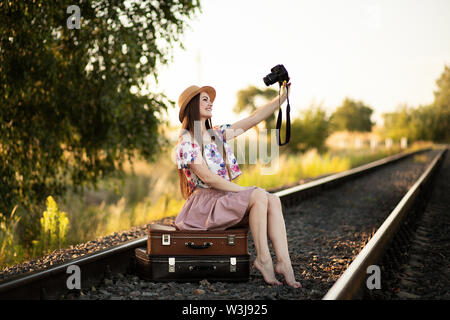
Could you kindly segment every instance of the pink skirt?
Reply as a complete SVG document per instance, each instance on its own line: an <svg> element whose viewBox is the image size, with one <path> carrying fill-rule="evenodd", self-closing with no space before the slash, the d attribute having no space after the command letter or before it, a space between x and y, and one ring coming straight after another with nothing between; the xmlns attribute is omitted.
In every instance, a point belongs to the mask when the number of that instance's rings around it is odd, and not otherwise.
<svg viewBox="0 0 450 320"><path fill-rule="evenodd" d="M188 197L175 221L175 226L181 230L224 230L231 227L248 227L248 220L249 212L248 208L251 194L256 187L246 190L238 192L230 192L209 188L203 188L197 187L192 194Z"/></svg>

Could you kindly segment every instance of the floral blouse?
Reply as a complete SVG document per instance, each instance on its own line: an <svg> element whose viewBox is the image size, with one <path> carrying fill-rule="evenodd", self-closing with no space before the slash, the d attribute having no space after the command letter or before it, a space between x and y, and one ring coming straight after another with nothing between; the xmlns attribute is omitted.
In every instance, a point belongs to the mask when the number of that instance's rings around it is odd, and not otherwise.
<svg viewBox="0 0 450 320"><path fill-rule="evenodd" d="M182 169L187 179L190 191L193 191L197 186L203 188L210 188L191 170L190 170L188 165L193 162L199 164L201 163L202 153L199 145L192 137L188 132L180 136L176 148L176 159L178 169ZM224 160L216 144L212 140L211 143L204 145L204 158L209 169L214 173L229 181L230 180L228 175ZM223 135L226 129L230 127L230 123L225 125L215 126L212 128L216 131L223 142L232 180L242 174L233 152L227 143Z"/></svg>

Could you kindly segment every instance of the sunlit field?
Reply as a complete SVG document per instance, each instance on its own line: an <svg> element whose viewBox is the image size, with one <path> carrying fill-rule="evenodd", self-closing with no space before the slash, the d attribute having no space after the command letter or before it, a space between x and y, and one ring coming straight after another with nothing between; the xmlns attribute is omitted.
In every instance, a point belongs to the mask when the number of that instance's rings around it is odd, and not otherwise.
<svg viewBox="0 0 450 320"><path fill-rule="evenodd" d="M56 198L54 202L47 200L47 207L41 218L41 225L47 232L34 242L32 249L25 249L14 238L15 231L21 222L19 218L12 219L8 222L0 220L0 266L16 264L28 259L39 256L56 249L87 241L136 226L144 225L162 218L176 216L184 202L179 191L179 182L175 164L170 157L170 153L162 154L157 163L148 163L144 161L135 161L133 166L125 164L126 177L123 182L116 179L109 179L101 181L97 190L87 189L81 198L70 192L63 198ZM241 166L243 174L233 182L243 186L259 186L270 191L300 183L307 179L343 171L405 150L395 146L389 149L381 148L374 150L368 148L355 150L335 150L320 154L315 149L299 154L280 154L275 174L261 174L267 166L260 163ZM424 147L424 145L413 145L408 150Z"/></svg>

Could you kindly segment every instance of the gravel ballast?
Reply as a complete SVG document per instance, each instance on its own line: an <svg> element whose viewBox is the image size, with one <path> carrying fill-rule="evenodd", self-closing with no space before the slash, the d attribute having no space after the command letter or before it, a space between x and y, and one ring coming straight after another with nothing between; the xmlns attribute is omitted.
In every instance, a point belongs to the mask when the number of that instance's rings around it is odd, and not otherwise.
<svg viewBox="0 0 450 320"><path fill-rule="evenodd" d="M234 299L321 299L340 276L403 196L425 169L437 152L431 151L417 156L413 156L382 168L303 201L299 206L286 210L284 214L291 257L295 273L304 288L292 289L286 285L275 287L266 285L260 273L252 269L250 282L238 283L212 282L205 280L194 283L158 283L142 280L134 274L113 274L103 280L101 284L80 292L72 292L60 298L67 299L165 299ZM64 250L59 250L41 259L5 269L0 274L0 279L31 270L38 270L50 265L67 261L75 257L146 235L146 225L127 232L118 233ZM250 236L249 249L253 259L255 255L253 243ZM170 219L163 221L169 223Z"/></svg>
<svg viewBox="0 0 450 320"><path fill-rule="evenodd" d="M221 299L244 300L267 299L271 300L288 299L321 299L344 271L407 191L421 174L436 154L435 150L417 157L412 157L398 162L361 177L356 180L320 194L304 201L300 205L285 212L285 218L290 252L295 273L304 288L294 289L285 285L276 287L267 285L258 271L252 270L250 282L240 283L210 282L206 280L193 283L158 283L142 280L134 274L120 274L112 276L97 287L79 294L68 294L64 299L156 299L169 300L173 299L208 300ZM251 255L255 257L254 247L250 236L249 246Z"/></svg>

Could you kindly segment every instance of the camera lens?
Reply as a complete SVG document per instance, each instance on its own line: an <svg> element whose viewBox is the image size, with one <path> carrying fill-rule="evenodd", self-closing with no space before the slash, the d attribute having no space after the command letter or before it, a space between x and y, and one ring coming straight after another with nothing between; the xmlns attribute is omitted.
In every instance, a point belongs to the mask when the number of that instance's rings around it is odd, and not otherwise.
<svg viewBox="0 0 450 320"><path fill-rule="evenodd" d="M267 87L268 86L269 86L277 82L278 81L277 74L271 73L269 74L263 78L263 80Z"/></svg>

